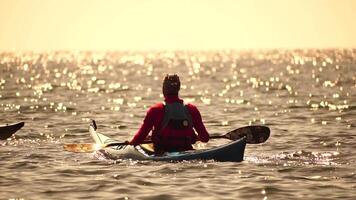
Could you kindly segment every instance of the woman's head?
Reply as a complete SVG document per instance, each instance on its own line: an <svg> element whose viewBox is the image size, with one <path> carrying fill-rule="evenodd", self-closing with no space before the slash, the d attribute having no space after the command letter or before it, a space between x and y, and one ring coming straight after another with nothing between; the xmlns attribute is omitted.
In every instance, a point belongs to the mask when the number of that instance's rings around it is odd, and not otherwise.
<svg viewBox="0 0 356 200"><path fill-rule="evenodd" d="M178 93L180 89L180 80L178 75L174 74L173 75L167 74L164 79L162 89L164 96L171 95L178 95Z"/></svg>

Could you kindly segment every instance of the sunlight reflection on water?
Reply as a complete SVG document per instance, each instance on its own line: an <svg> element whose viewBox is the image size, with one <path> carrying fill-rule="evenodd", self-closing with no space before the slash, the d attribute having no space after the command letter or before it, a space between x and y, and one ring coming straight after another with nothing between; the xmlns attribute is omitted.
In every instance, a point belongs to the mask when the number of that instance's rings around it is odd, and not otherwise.
<svg viewBox="0 0 356 200"><path fill-rule="evenodd" d="M206 193L208 199L217 199L223 195L215 191L216 187L223 188L224 196L228 199L246 198L251 199L301 199L335 198L352 199L355 195L355 158L354 154L356 93L356 51L352 49L242 51L170 52L65 52L31 53L0 53L0 124L26 120L26 126L10 139L1 142L3 173L1 187L5 198L46 198L49 194L54 198L126 198L133 199L164 198L193 199L201 196L202 192ZM148 107L162 100L161 81L166 73L178 73L182 81L181 97L198 106L210 133L223 133L235 128L247 125L262 124L271 127L272 135L265 144L247 146L244 163L221 163L210 161L203 162L161 163L129 161L98 161L90 154L71 154L62 150L62 143L92 142L87 131L88 124L93 117L99 122L100 130L112 137L124 141L131 137L140 125ZM18 171L23 171L23 187L17 188L18 176L13 171L14 165ZM225 144L226 140L213 140L203 148ZM37 185L46 185L53 188L48 191ZM185 184L198 186L188 189ZM32 163L26 164L30 157ZM327 185L334 186L332 190ZM137 194L138 189L143 192Z"/></svg>

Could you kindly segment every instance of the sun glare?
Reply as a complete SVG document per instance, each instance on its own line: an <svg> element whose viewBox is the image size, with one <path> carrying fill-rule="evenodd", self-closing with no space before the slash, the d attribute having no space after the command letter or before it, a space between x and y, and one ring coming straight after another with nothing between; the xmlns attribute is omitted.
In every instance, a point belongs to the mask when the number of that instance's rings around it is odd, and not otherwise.
<svg viewBox="0 0 356 200"><path fill-rule="evenodd" d="M219 49L226 48L233 49L256 48L311 48L356 47L356 28L354 24L356 5L356 1L348 0L336 1L310 0L293 0L289 1L279 0L266 1L262 0L240 1L225 0L221 1L204 0L191 1L139 0L133 1L65 0L61 1L47 0L1 0L0 5L0 37L0 51L32 50L36 51L57 50L139 50L162 49Z"/></svg>

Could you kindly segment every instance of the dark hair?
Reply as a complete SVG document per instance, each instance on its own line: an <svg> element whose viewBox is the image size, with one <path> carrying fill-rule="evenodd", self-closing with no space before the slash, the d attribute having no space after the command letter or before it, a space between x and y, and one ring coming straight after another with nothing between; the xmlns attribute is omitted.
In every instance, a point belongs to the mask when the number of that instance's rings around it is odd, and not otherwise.
<svg viewBox="0 0 356 200"><path fill-rule="evenodd" d="M180 89L180 80L178 75L174 74L173 75L167 74L164 79L163 82L162 90L164 95L178 95L178 93Z"/></svg>

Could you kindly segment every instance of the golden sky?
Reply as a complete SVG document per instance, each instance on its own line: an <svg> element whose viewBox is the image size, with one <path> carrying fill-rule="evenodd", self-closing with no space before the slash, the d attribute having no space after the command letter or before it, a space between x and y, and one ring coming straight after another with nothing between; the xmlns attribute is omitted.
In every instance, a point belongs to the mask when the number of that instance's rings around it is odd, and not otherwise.
<svg viewBox="0 0 356 200"><path fill-rule="evenodd" d="M311 48L356 47L356 0L128 0L124 1L118 0L0 0L0 51L18 51L29 50L36 51L59 50L136 50L189 49L200 50L215 49L298 48Z"/></svg>

